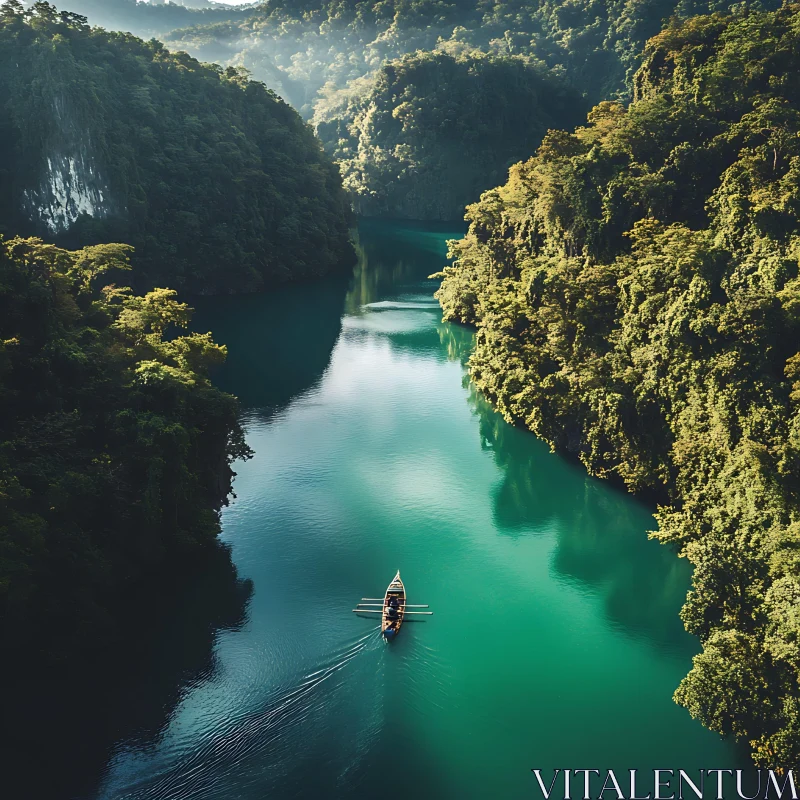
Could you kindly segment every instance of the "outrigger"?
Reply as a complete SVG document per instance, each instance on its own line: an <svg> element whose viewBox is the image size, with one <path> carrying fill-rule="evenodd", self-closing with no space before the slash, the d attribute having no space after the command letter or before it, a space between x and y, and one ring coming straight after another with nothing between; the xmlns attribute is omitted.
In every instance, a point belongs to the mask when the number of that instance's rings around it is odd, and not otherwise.
<svg viewBox="0 0 800 800"><path fill-rule="evenodd" d="M433 615L431 611L411 611L407 609L429 608L428 605L417 604L413 605L406 603L406 593L399 571L389 585L381 603L381 598L364 598L357 604L357 608L353 609L353 613L381 614L381 632L388 641L396 636L407 616L416 615ZM372 607L381 608L373 611Z"/></svg>

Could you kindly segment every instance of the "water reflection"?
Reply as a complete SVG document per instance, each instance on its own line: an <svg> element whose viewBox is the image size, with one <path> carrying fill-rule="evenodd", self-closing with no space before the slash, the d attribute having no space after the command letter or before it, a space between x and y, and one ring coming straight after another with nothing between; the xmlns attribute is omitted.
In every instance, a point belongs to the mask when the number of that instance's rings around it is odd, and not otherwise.
<svg viewBox="0 0 800 800"><path fill-rule="evenodd" d="M369 219L360 221L359 236L356 248L358 258L345 307L348 314L356 314L365 306L385 298L395 296L402 288L416 300L420 299L418 289L426 286L426 299L440 316L438 303L431 297L436 285L426 280L427 275L440 270L445 262L443 235L458 236L460 226L456 223L415 223L407 220L400 226L390 222ZM401 294L397 302L402 302L404 298Z"/></svg>
<svg viewBox="0 0 800 800"><path fill-rule="evenodd" d="M464 326L440 323L437 328L440 345L448 360L460 362L465 368L474 347L474 332ZM468 377L465 373L465 384L469 384Z"/></svg>
<svg viewBox="0 0 800 800"><path fill-rule="evenodd" d="M214 375L215 382L221 389L237 394L243 410L268 418L318 382L329 365L332 351L341 331L349 280L348 276L334 276L316 282L289 286L262 294L193 299L195 313L191 328L197 331L212 331L214 340L228 347L228 360Z"/></svg>
<svg viewBox="0 0 800 800"><path fill-rule="evenodd" d="M268 424L253 425L248 436L258 455L239 471L240 499L225 512L225 532L240 568L257 586L243 631L218 639L219 667L210 682L202 670L189 679L166 734L162 723L177 701L170 694L164 714L131 746L119 747L97 796L105 800L208 800L301 797L373 798L388 791L418 797L525 797L532 765L563 765L566 752L580 763L651 765L655 758L682 765L724 751L669 698L687 667L694 641L682 631L676 614L687 585L685 565L643 535L653 522L647 509L556 455L530 434L507 425L473 389L470 396L461 383L474 335L465 328L443 324L426 277L444 262L441 231L429 239L424 231L373 224L371 236L364 234L353 282L318 298L310 316L307 291L280 290L280 302L267 298L215 299L225 310L213 326L229 344L240 337L225 379ZM386 648L371 622L353 619L350 605L359 593L380 592L383 573L401 566L408 582L437 615ZM248 317L274 313L270 321Z"/></svg>
<svg viewBox="0 0 800 800"><path fill-rule="evenodd" d="M537 531L554 530L558 538L552 566L559 575L588 587L602 595L608 620L633 635L643 636L658 646L683 653L695 653L697 644L684 630L678 615L689 582L689 565L675 556L674 552L647 539L646 532L656 526L651 511L625 493L586 475L582 466L550 453L547 445L528 432L509 425L473 387L469 401L479 421L482 446L490 451L503 474L502 483L493 491L493 513L496 526L505 535L517 536Z"/></svg>
<svg viewBox="0 0 800 800"><path fill-rule="evenodd" d="M3 784L5 797L48 800L94 796L113 751L120 747L155 747L187 688L212 677L216 668L214 645L221 631L238 629L243 624L252 590L250 581L239 579L228 549L219 544L198 561L191 575L167 585L151 585L130 599L119 620L120 646L106 652L102 659L82 663L76 658L59 670L10 676L15 690L6 696L0 728L0 743L4 756Z"/></svg>
<svg viewBox="0 0 800 800"><path fill-rule="evenodd" d="M342 331L343 319L351 319L365 307L395 293L399 287L407 287L419 297L419 289L424 286L426 310L433 317L440 317L439 307L432 297L434 283L425 280L427 275L440 269L444 261L442 232L458 234L458 224L435 226L409 223L400 228L384 221L366 220L361 222L356 244L357 261L351 275L330 277L323 280L285 287L261 294L192 299L195 310L192 328L197 331L212 330L215 341L228 347L228 362L213 376L220 388L238 395L243 410L262 418L270 418L319 382L329 365L334 347ZM424 324L396 334L402 344L413 348L420 347L431 354L439 354L439 342L435 325Z"/></svg>
<svg viewBox="0 0 800 800"><path fill-rule="evenodd" d="M466 353L471 345L471 336L441 321L441 309L433 294L439 284L427 279L428 275L441 269L446 260L443 236L458 236L458 227L452 224L439 226L404 224L400 227L376 220L362 221L360 241L357 246L358 260L345 304L347 315L344 322L347 331L379 335L400 351L411 352L415 358L428 357L440 360L451 358L451 353L441 347L447 338L453 346L458 338L460 343L453 352Z"/></svg>

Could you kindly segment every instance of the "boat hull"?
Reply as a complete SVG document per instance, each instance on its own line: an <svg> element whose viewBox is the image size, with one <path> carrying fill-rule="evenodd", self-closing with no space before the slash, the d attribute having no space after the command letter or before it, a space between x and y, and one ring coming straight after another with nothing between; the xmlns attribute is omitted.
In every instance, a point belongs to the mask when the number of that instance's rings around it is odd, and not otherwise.
<svg viewBox="0 0 800 800"><path fill-rule="evenodd" d="M389 585L385 593L381 624L382 635L388 640L394 639L398 634L403 623L405 614L406 598L405 588L398 571L395 577Z"/></svg>

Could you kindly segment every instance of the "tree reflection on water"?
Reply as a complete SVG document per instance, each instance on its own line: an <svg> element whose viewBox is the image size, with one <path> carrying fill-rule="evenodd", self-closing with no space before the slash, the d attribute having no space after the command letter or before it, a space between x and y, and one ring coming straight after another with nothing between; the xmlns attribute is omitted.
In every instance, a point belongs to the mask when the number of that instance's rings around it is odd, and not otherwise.
<svg viewBox="0 0 800 800"><path fill-rule="evenodd" d="M491 451L503 477L499 486L494 489L493 514L497 530L506 535L519 536L547 530L556 532L557 542L551 569L567 580L574 581L602 595L607 618L633 636L644 637L658 647L691 654L697 649L695 640L684 631L678 613L689 587L690 569L672 550L647 539L647 533L656 526L650 508L621 490L585 474L582 465L550 452L548 446L528 431L509 425L472 385L469 402L479 420L482 447Z"/></svg>
<svg viewBox="0 0 800 800"><path fill-rule="evenodd" d="M215 640L221 632L236 630L244 624L253 587L250 581L239 579L228 548L220 544L210 549L179 581L166 576L131 597L119 616L117 645L91 660L76 657L57 668L3 676L14 685L0 723L4 761L4 797L49 800L93 797L111 757L118 747L148 748L157 745L187 687L212 678L217 668L214 653Z"/></svg>

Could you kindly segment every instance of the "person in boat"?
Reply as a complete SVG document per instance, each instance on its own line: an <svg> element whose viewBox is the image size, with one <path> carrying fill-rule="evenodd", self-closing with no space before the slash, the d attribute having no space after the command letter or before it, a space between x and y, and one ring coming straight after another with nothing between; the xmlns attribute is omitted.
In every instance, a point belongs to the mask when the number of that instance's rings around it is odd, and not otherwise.
<svg viewBox="0 0 800 800"><path fill-rule="evenodd" d="M387 609L387 616L392 620L396 620L398 617L398 606L397 602L393 605L390 599Z"/></svg>

